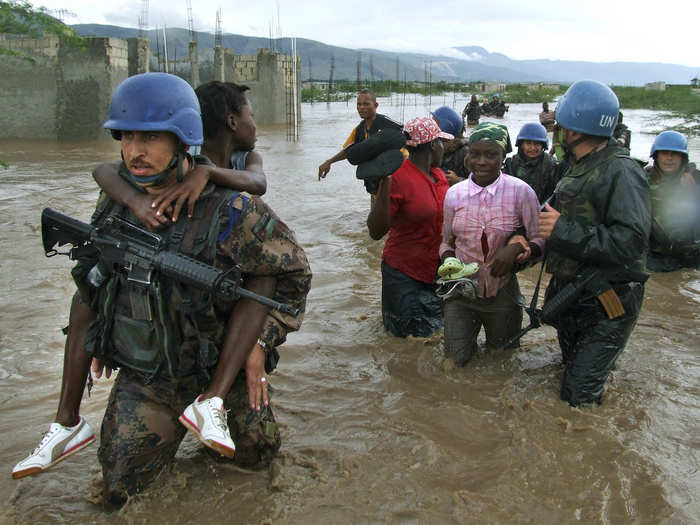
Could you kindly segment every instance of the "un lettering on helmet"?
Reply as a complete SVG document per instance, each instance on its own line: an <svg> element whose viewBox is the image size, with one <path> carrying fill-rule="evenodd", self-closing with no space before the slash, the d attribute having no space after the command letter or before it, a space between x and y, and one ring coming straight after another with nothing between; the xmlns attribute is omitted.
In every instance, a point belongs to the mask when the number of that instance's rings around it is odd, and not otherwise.
<svg viewBox="0 0 700 525"><path fill-rule="evenodd" d="M600 116L600 121L599 123L601 127L606 128L611 128L615 126L617 118L617 115L610 115L604 114Z"/></svg>

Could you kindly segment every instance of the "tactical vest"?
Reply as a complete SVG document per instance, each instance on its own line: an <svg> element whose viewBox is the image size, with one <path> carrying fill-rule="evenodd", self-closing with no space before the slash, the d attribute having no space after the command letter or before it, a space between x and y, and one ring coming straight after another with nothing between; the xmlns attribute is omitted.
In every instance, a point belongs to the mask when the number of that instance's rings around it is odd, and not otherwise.
<svg viewBox="0 0 700 525"><path fill-rule="evenodd" d="M622 149L616 146L608 146L601 152L595 162L575 164L570 168L556 186L555 193L555 206L562 216L573 218L584 227L601 223L601 218L593 205L592 188L596 181L600 176L604 166L616 158L630 158L622 153ZM562 282L570 280L581 270L582 263L575 259L568 257L563 253L556 250L549 250L547 255L546 270ZM634 263L633 269L643 273L644 269L643 258Z"/></svg>
<svg viewBox="0 0 700 525"><path fill-rule="evenodd" d="M671 176L663 176L653 168L650 178L650 187L652 211L652 223L650 243L650 251L658 254L671 255L688 255L700 252L700 227L697 223L698 216L696 194L693 188L682 187L680 180L686 169L681 169L679 173Z"/></svg>
<svg viewBox="0 0 700 525"><path fill-rule="evenodd" d="M197 374L203 383L209 380L209 371L217 362L231 306L213 298L210 293L181 284L156 274L152 276L150 286L129 281L126 272L114 272L97 291L93 302L98 316L90 327L86 339L86 350L91 356L101 357L114 368L123 366L153 376L165 369L171 377ZM239 192L209 184L198 198L192 219L182 214L177 222L159 233L164 239L166 248L197 259L210 265L214 264L219 233L221 208L231 201ZM138 222L132 212L106 197L99 204L93 216L93 224L98 224L112 214L135 223ZM230 231L240 214L231 208L230 220L226 230Z"/></svg>
<svg viewBox="0 0 700 525"><path fill-rule="evenodd" d="M541 204L545 202L550 196L554 188L554 183L549 181L554 180L554 165L551 157L545 152L541 153L536 159L527 159L519 153L510 158L509 166L510 174L526 182L535 192Z"/></svg>
<svg viewBox="0 0 700 525"><path fill-rule="evenodd" d="M369 136L376 134L380 129L391 128L402 129L402 125L386 116L377 113L369 131ZM367 134L366 127L366 121L363 119L357 127L356 130L354 143L356 144L364 140L365 140Z"/></svg>

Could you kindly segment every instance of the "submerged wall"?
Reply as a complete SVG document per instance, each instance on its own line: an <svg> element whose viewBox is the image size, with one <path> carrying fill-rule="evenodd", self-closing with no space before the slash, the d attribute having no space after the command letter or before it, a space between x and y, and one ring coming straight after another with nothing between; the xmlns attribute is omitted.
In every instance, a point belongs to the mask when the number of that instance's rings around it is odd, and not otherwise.
<svg viewBox="0 0 700 525"><path fill-rule="evenodd" d="M83 48L75 48L61 43L56 36L39 39L16 39L0 40L0 47L13 52L13 56L1 55L0 68L0 138L74 140L91 140L109 136L101 126L107 119L110 97L117 85L129 76L149 71L149 47L147 39L87 38ZM217 79L247 84L251 89L248 94L255 113L255 120L261 124L284 124L293 120L294 96L296 90L296 114L299 121L301 113L301 58L297 59L297 81L295 87L293 79L293 57L261 48L256 55L235 55L233 50L218 47L216 51ZM199 83L197 75L190 79L195 84Z"/></svg>
<svg viewBox="0 0 700 525"><path fill-rule="evenodd" d="M0 46L17 54L10 57L4 56L0 64L0 91L3 95L0 99L0 138L33 138L67 140L94 139L105 135L102 125L106 119L112 90L128 76L128 48L126 40L111 38L89 38L83 48L75 48L62 44L56 36L40 39L21 39L0 41Z"/></svg>

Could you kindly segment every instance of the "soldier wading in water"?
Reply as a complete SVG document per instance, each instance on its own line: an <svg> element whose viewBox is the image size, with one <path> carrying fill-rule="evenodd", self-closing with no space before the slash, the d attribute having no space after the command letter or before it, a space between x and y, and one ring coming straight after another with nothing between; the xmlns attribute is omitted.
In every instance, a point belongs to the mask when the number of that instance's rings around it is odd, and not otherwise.
<svg viewBox="0 0 700 525"><path fill-rule="evenodd" d="M87 283L87 275L98 261L92 257L81 258L73 271L83 304L89 306L93 320L85 339L86 350L109 366L119 368L102 425L101 441L98 453L103 473L105 502L119 506L130 496L142 491L171 462L188 427L208 446L230 457L236 448L229 433L229 426L235 436L247 436L250 427L259 427L264 439L239 446L250 465L268 463L281 444L269 406L250 415L246 391L247 376L254 376L259 383L267 383L264 367L270 350L284 341L287 331L299 329L312 276L304 253L291 232L260 199L209 183L198 199L191 218L182 219L159 231L171 249L227 271L237 262L246 276L275 276L274 300L301 310L297 316L272 311L250 301L224 302L158 274L149 290L135 289L122 271L113 271L97 288ZM127 78L114 92L106 126L121 143L124 162L119 174L134 187L154 195L167 191L192 172L195 162L209 162L205 157L193 159L185 154L188 146L202 143L202 123L196 94L186 82L173 75L150 73ZM54 464L56 454L82 436L72 434L73 429L54 424L49 434L66 436L64 440L43 439L36 451L12 472L32 474ZM97 226L111 214L137 223L132 211L103 194L91 221ZM249 127L255 133L251 114Z"/></svg>
<svg viewBox="0 0 700 525"><path fill-rule="evenodd" d="M570 155L571 165L557 186L553 206L548 205L540 215L540 235L546 239L547 260L545 269L552 274L545 301L549 300L568 284L577 282L583 272L599 270L601 277L612 291L606 291L607 295L587 289L554 320L565 368L560 397L573 406L601 402L604 384L615 362L625 347L640 312L644 293L644 282L648 275L644 271L651 221L649 187L643 170L612 137L619 110L619 100L609 87L594 81L579 81L572 85L558 103L555 120L562 129L562 145ZM618 297L622 308L608 309L603 302L614 294Z"/></svg>

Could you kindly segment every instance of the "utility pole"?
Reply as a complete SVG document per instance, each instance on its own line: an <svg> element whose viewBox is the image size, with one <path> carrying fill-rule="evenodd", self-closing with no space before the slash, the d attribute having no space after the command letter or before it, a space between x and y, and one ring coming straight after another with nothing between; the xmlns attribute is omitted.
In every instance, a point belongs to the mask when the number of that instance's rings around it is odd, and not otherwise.
<svg viewBox="0 0 700 525"><path fill-rule="evenodd" d="M225 81L224 70L224 55L222 45L222 11L220 7L217 11L216 18L215 40L214 59L214 79L223 82Z"/></svg>
<svg viewBox="0 0 700 525"><path fill-rule="evenodd" d="M432 108L432 61L429 61L428 78L428 108Z"/></svg>
<svg viewBox="0 0 700 525"><path fill-rule="evenodd" d="M358 52L357 59L357 69L356 84L357 92L359 93L361 89L361 52Z"/></svg>
<svg viewBox="0 0 700 525"><path fill-rule="evenodd" d="M139 27L139 38L145 38L146 34L145 34L148 27L148 22L149 0L141 0L141 11L140 15L138 19Z"/></svg>
<svg viewBox="0 0 700 525"><path fill-rule="evenodd" d="M168 56L167 43L166 30L166 26L164 25L162 29L163 37L164 55L165 73L169 73L169 63Z"/></svg>
<svg viewBox="0 0 700 525"><path fill-rule="evenodd" d="M334 68L334 56L332 53L330 60L330 72L328 85L327 92L327 103L330 103L331 99L331 93L333 84Z"/></svg>
<svg viewBox="0 0 700 525"><path fill-rule="evenodd" d="M312 61L310 56L309 55L308 64L308 69L309 73L308 78L309 83L311 92L311 104L313 105L315 94L315 88L313 80L312 67ZM303 81L303 72L299 73L302 74L302 83Z"/></svg>
<svg viewBox="0 0 700 525"><path fill-rule="evenodd" d="M372 55L370 53L369 58L370 78L370 88L373 89L374 79L373 59Z"/></svg>
<svg viewBox="0 0 700 525"><path fill-rule="evenodd" d="M196 39L196 34L194 29L191 0L186 0L187 5L188 23L190 36L189 49L190 75L190 85L195 89L199 84L198 50L198 47Z"/></svg>
<svg viewBox="0 0 700 525"><path fill-rule="evenodd" d="M161 58L160 45L160 41L158 37L157 29L156 27L156 31L155 36L156 36L157 54L157 58L158 66L157 71L161 72Z"/></svg>

